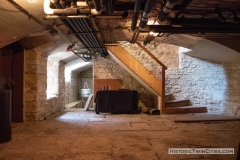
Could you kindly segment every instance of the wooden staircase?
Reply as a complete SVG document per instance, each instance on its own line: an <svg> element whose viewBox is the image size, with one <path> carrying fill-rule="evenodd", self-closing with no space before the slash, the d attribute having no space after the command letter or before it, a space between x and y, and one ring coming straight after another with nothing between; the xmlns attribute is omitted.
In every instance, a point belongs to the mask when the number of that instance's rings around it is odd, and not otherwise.
<svg viewBox="0 0 240 160"><path fill-rule="evenodd" d="M161 97L161 106L157 109L160 109L162 114L170 114L191 113L202 113L207 112L207 108L202 106L191 106L190 100L187 99L183 100L175 100L172 95L168 95L164 96L165 94L165 70L168 68L162 63L151 53L143 46L140 43L136 42L138 45L140 47L150 56L160 65L162 66L162 81L160 81L153 75L139 62L132 56L123 48L121 46L117 45L106 46L107 49L119 60L128 68L134 73L153 90L157 93L157 95Z"/></svg>
<svg viewBox="0 0 240 160"><path fill-rule="evenodd" d="M203 106L195 106L197 105L192 106L189 99L177 100L172 98L174 97L170 94L171 95L166 95L165 98L165 114L176 114L193 113L203 113L207 112L207 108Z"/></svg>

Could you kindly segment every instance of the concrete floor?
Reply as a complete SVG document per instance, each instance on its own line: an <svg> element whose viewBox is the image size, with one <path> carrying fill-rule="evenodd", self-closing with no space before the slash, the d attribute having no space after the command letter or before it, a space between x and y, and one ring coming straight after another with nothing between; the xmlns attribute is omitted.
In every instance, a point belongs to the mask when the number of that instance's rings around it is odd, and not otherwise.
<svg viewBox="0 0 240 160"><path fill-rule="evenodd" d="M13 160L17 159L30 160L79 160L168 160L195 160L204 159L231 160L235 160L237 156L238 145L240 138L240 121L192 123L175 123L165 115L130 114L113 115L109 114L96 114L92 111L85 112L80 109L67 109L57 114L53 115L42 121L35 122L17 123L12 125L12 141L0 144L0 160ZM168 148L235 148L235 155L212 155L208 154L182 155L178 154L172 155L168 154Z"/></svg>

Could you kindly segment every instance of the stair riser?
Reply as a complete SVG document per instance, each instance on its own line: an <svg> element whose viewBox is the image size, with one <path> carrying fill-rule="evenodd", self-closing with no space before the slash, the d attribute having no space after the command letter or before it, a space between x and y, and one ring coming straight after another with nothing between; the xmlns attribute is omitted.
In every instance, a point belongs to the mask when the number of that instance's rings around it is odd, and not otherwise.
<svg viewBox="0 0 240 160"><path fill-rule="evenodd" d="M168 107L177 107L188 106L189 105L189 101L180 101L182 102L178 102L166 103L165 106Z"/></svg>
<svg viewBox="0 0 240 160"><path fill-rule="evenodd" d="M193 113L205 113L207 112L207 108L205 107L201 107L197 108L168 108L165 110L165 114L178 114Z"/></svg>

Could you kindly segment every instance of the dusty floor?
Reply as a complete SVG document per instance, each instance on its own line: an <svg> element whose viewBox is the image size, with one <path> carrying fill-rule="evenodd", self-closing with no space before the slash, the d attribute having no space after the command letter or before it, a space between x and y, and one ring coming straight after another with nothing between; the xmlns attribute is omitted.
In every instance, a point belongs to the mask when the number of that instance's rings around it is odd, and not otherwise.
<svg viewBox="0 0 240 160"><path fill-rule="evenodd" d="M203 159L232 160L236 160L239 140L240 140L240 121L192 123L175 123L166 116L162 115L132 114L113 115L109 114L96 114L92 111L83 112L78 109L69 109L48 117L43 121L12 124L12 141L0 144L0 160L13 160L17 159L30 160L72 160L76 159L85 160L171 160L196 160ZM168 154L168 148L235 148L235 155L212 155L208 154L182 155L178 154L172 155Z"/></svg>

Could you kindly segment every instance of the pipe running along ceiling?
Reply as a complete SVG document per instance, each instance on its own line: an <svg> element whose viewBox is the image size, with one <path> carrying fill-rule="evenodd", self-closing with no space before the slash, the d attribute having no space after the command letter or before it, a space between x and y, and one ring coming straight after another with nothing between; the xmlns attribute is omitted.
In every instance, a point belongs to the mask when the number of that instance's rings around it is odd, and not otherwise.
<svg viewBox="0 0 240 160"><path fill-rule="evenodd" d="M68 0L44 0L44 10L47 15L46 18L61 18L62 22L70 29L71 33L76 35L80 42L91 52L99 53L103 56L108 55L103 43L117 43L117 38L113 35L112 31L120 27L120 24L116 23L112 25L110 24L113 20L119 19L119 21L124 19L128 20L131 19L131 26L126 25L123 27L128 27L131 34L133 35L130 41L133 43L138 40L140 33L148 33L146 37L146 42L153 40L156 35L161 36L165 33L170 34L195 34L218 33L240 33L240 2L236 0L231 0L231 2L214 0L210 2L207 0L132 0L88 0L84 1ZM149 34L151 32L158 33L153 36ZM106 21L111 22L106 24Z"/></svg>

